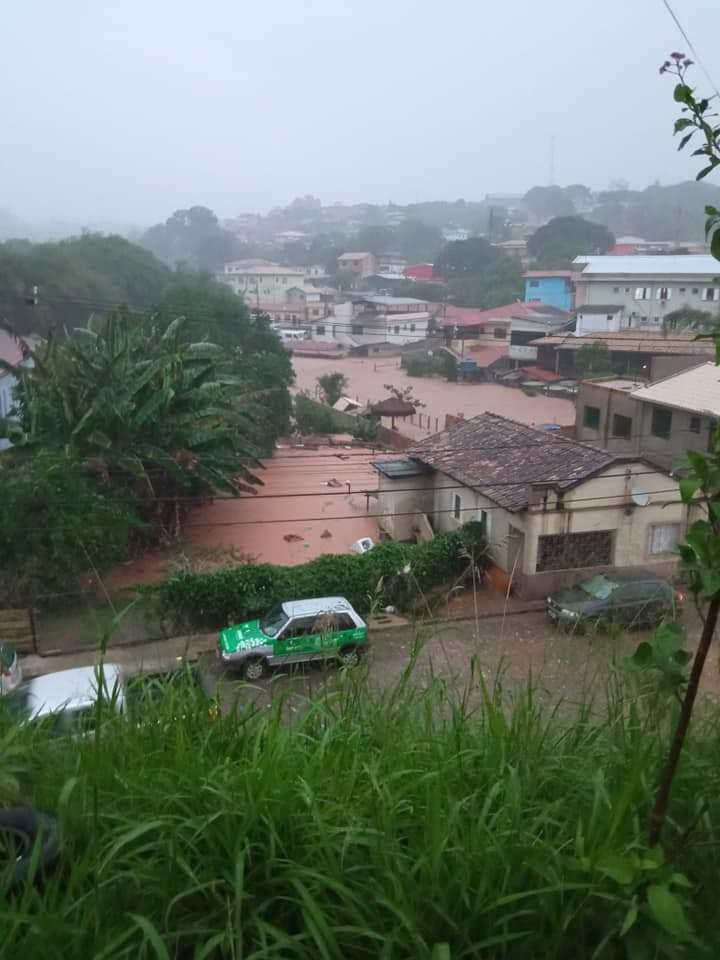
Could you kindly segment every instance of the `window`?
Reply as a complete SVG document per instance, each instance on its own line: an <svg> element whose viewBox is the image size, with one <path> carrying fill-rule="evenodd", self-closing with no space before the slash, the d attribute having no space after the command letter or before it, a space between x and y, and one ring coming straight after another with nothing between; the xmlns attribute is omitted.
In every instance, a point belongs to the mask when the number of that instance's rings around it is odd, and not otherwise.
<svg viewBox="0 0 720 960"><path fill-rule="evenodd" d="M452 514L454 519L459 522L461 521L462 509L462 500L460 494L454 494L453 499Z"/></svg>
<svg viewBox="0 0 720 960"><path fill-rule="evenodd" d="M697 288L692 288L692 294L694 295L698 295L699 293L699 289Z"/></svg>
<svg viewBox="0 0 720 960"><path fill-rule="evenodd" d="M708 287L704 289L703 296L703 300L708 301L714 301L720 299L717 294L719 293L718 288L712 287Z"/></svg>
<svg viewBox="0 0 720 960"><path fill-rule="evenodd" d="M534 288L540 287L539 286L539 281L537 280L530 280L529 283L529 287Z"/></svg>
<svg viewBox="0 0 720 960"><path fill-rule="evenodd" d="M502 327L495 327L493 330L493 337L496 339L506 339L506 328Z"/></svg>
<svg viewBox="0 0 720 960"><path fill-rule="evenodd" d="M491 527L491 513L487 510L481 509L479 512L479 521L486 537L489 538Z"/></svg>
<svg viewBox="0 0 720 960"><path fill-rule="evenodd" d="M595 430L599 430L600 424L600 408L586 405L584 408L583 421L584 428Z"/></svg>
<svg viewBox="0 0 720 960"><path fill-rule="evenodd" d="M286 639L293 637L298 637L312 635L315 631L315 626L318 616L314 615L293 619L283 633L283 638Z"/></svg>
<svg viewBox="0 0 720 960"><path fill-rule="evenodd" d="M657 291L657 300L670 300L672 293L672 287L659 287Z"/></svg>
<svg viewBox="0 0 720 960"><path fill-rule="evenodd" d="M634 297L635 300L646 300L650 299L651 293L651 287L639 287L635 288Z"/></svg>
<svg viewBox="0 0 720 960"><path fill-rule="evenodd" d="M613 543L613 531L608 530L577 533L544 535L538 536L538 551L536 567L537 572L609 565L612 563Z"/></svg>
<svg viewBox="0 0 720 960"><path fill-rule="evenodd" d="M326 332L326 329L324 325L317 325L316 328L316 334L320 336L324 336Z"/></svg>
<svg viewBox="0 0 720 960"><path fill-rule="evenodd" d="M631 292L631 288L630 287L626 287L625 286L624 291L626 294Z"/></svg>
<svg viewBox="0 0 720 960"><path fill-rule="evenodd" d="M632 418L614 413L612 424L612 436L616 438L629 439L632 433Z"/></svg>
<svg viewBox="0 0 720 960"><path fill-rule="evenodd" d="M663 407L652 407L651 432L652 436L665 440L669 439L672 423L672 411Z"/></svg>
<svg viewBox="0 0 720 960"><path fill-rule="evenodd" d="M694 433L699 434L701 425L701 418L694 415L690 417L689 426L689 430Z"/></svg>
<svg viewBox="0 0 720 960"><path fill-rule="evenodd" d="M358 324L352 324L351 327L351 333L354 335L362 335L364 331L363 326Z"/></svg>
<svg viewBox="0 0 720 960"><path fill-rule="evenodd" d="M393 329L393 331L395 335L399 335L400 333L400 329L399 325L395 325Z"/></svg>
<svg viewBox="0 0 720 960"><path fill-rule="evenodd" d="M614 287L613 289L613 293L616 294L617 294L620 292L620 288L618 287Z"/></svg>
<svg viewBox="0 0 720 960"><path fill-rule="evenodd" d="M681 294L685 294L686 290L686 288L684 287L680 287L679 289L679 293Z"/></svg>
<svg viewBox="0 0 720 960"><path fill-rule="evenodd" d="M653 556L675 552L680 536L680 523L668 523L651 525L649 531L648 555Z"/></svg>

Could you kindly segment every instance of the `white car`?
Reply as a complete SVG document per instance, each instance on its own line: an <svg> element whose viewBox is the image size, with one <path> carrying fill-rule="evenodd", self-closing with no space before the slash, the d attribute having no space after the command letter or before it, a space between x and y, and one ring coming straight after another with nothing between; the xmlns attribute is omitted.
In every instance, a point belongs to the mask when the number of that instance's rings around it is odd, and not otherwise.
<svg viewBox="0 0 720 960"><path fill-rule="evenodd" d="M20 684L22 680L22 670L19 658L14 648L6 643L0 643L0 695L8 693L16 689Z"/></svg>
<svg viewBox="0 0 720 960"><path fill-rule="evenodd" d="M7 700L12 700L12 708L20 722L33 722L50 717L56 718L55 732L59 734L81 734L93 729L99 683L111 709L119 713L124 713L126 709L126 691L120 667L115 664L108 663L97 667L81 667L59 671L37 677L19 686Z"/></svg>

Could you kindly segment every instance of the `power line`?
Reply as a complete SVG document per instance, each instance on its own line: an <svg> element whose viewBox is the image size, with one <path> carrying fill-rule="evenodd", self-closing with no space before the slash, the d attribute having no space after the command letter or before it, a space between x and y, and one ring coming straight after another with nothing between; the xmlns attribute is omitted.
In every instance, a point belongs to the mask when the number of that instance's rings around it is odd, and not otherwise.
<svg viewBox="0 0 720 960"><path fill-rule="evenodd" d="M261 526L283 524L296 524L318 522L329 524L347 520L356 520L364 516L374 519L409 517L415 517L424 511L418 509L406 512L391 512L379 514L367 514L357 513L333 517L326 516L281 518L269 518L257 520L207 521L185 524L181 529L216 527ZM479 510L491 511L496 510L504 510L511 513L520 513L524 510L513 510L500 504L483 506L460 507L460 513L472 513L477 514ZM627 506L628 502L619 494L574 499L572 503L607 500L620 501L610 505L617 507ZM538 511L538 515L560 514L567 515L579 511L566 508L554 508ZM458 513L454 506L450 508L430 511L431 516ZM682 499L664 501L652 505L662 507L685 503ZM654 494L676 493L674 488L653 491ZM39 527L25 526L26 530L47 530L46 526ZM150 521L144 525L150 527L161 526L156 522ZM597 509L594 507L584 507L580 510ZM108 525L99 523L100 527Z"/></svg>
<svg viewBox="0 0 720 960"><path fill-rule="evenodd" d="M713 89L716 96L720 97L720 92L698 54L690 38L682 25L668 0L661 0L664 6L687 44L690 51L703 72L708 82Z"/></svg>

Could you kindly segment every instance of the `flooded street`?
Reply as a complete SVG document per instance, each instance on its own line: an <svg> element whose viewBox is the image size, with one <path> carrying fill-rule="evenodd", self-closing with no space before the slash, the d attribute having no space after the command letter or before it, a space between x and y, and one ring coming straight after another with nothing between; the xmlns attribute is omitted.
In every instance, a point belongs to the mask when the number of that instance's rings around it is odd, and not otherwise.
<svg viewBox="0 0 720 960"><path fill-rule="evenodd" d="M293 362L297 378L296 387L314 394L317 377L329 372L342 372L348 380L348 395L362 402L382 400L387 394L383 384L391 384L401 388L411 385L414 397L426 405L420 410L423 426L421 431L410 423L398 424L402 432L410 436L423 436L435 431L435 419L443 430L446 415L463 415L467 418L486 412L496 413L527 424L550 424L569 425L575 423L575 406L572 400L541 395L529 396L517 388L504 386L494 383L455 383L436 378L409 377L399 368L400 358L351 358L337 359L294 357ZM430 430L424 425L430 417Z"/></svg>

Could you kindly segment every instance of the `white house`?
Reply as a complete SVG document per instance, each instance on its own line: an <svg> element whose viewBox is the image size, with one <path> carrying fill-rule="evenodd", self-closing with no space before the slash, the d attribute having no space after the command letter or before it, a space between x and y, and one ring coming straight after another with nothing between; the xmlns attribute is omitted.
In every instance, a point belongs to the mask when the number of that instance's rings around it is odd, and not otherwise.
<svg viewBox="0 0 720 960"><path fill-rule="evenodd" d="M306 289L305 269L288 267L267 261L253 260L243 260L225 264L222 273L218 274L218 279L233 289L235 293L242 295L250 307L265 303L278 303L289 301L288 292L295 288Z"/></svg>
<svg viewBox="0 0 720 960"><path fill-rule="evenodd" d="M629 319L624 315L622 306L610 304L587 304L576 309L576 326L575 331L576 337L591 333L602 333L615 332L625 329L629 329Z"/></svg>
<svg viewBox="0 0 720 960"><path fill-rule="evenodd" d="M412 298L369 296L336 304L332 312L321 321L313 326L313 339L338 344L348 348L384 344L399 346L415 343L427 338L431 319L431 315L426 302Z"/></svg>
<svg viewBox="0 0 720 960"><path fill-rule="evenodd" d="M681 308L697 309L717 314L720 307L720 287L716 282L720 269L717 260L708 255L640 255L620 256L599 256L577 257L574 262L577 272L575 279L576 309L612 305L621 309L628 327L632 329L656 329L662 326L666 315Z"/></svg>

